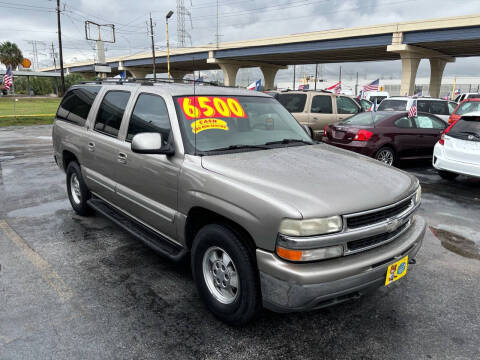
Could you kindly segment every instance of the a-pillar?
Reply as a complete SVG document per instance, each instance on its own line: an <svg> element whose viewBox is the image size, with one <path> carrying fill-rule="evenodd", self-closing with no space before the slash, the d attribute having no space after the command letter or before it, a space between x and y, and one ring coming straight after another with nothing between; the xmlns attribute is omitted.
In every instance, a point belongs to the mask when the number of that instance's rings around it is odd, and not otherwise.
<svg viewBox="0 0 480 360"><path fill-rule="evenodd" d="M223 73L224 81L224 85L227 86L235 86L236 81L236 77L240 66L236 64L235 64L222 63L218 64L221 69Z"/></svg>
<svg viewBox="0 0 480 360"><path fill-rule="evenodd" d="M265 90L269 90L274 89L274 82L276 74L280 68L278 67L264 66L260 66L260 68L263 74L264 80L264 88Z"/></svg>
<svg viewBox="0 0 480 360"><path fill-rule="evenodd" d="M402 67L402 71L401 86L400 95L403 96L407 95L408 96L414 95L415 87L415 81L418 68L421 59L413 54L409 53L401 53Z"/></svg>
<svg viewBox="0 0 480 360"><path fill-rule="evenodd" d="M183 79L185 75L186 75L191 72L190 71L172 70L171 69L170 74L171 78L174 79L174 82L182 82Z"/></svg>
<svg viewBox="0 0 480 360"><path fill-rule="evenodd" d="M143 69L144 68L127 68L129 67L125 68L133 77L138 79L142 79L146 78L146 75L152 73L152 71L147 68Z"/></svg>
<svg viewBox="0 0 480 360"><path fill-rule="evenodd" d="M446 60L438 58L430 58L429 61L430 61L431 73L430 77L429 94L432 97L438 98L440 94L441 81L442 79L444 69L447 62Z"/></svg>

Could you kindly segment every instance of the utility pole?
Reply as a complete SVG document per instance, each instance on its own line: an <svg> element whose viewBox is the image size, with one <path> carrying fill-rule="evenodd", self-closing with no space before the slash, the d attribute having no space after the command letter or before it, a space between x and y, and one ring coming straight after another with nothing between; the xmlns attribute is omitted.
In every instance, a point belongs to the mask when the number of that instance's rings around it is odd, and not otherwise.
<svg viewBox="0 0 480 360"><path fill-rule="evenodd" d="M317 82L318 66L318 62L315 66L315 78L314 82L315 80L314 89L316 92L317 88Z"/></svg>
<svg viewBox="0 0 480 360"><path fill-rule="evenodd" d="M61 30L60 9L60 0L57 0L57 9L56 7L57 15L58 36L59 48L59 59L60 63L61 79L61 85L62 97L65 92L65 84L64 71L63 58L62 41Z"/></svg>
<svg viewBox="0 0 480 360"><path fill-rule="evenodd" d="M341 82L342 68L340 65L339 72L339 82Z"/></svg>
<svg viewBox="0 0 480 360"><path fill-rule="evenodd" d="M153 25L152 18L150 12L150 34L151 38L152 54L152 60L153 74L154 82L156 79L156 72L155 53L154 38Z"/></svg>
<svg viewBox="0 0 480 360"><path fill-rule="evenodd" d="M52 53L54 68L55 73L57 72L56 61L55 51L53 41L51 44ZM58 84L56 76L54 79L55 86L55 90L57 97L58 95Z"/></svg>
<svg viewBox="0 0 480 360"><path fill-rule="evenodd" d="M295 73L296 69L294 64L293 66L293 90L295 90L295 75L296 75Z"/></svg>
<svg viewBox="0 0 480 360"><path fill-rule="evenodd" d="M356 72L356 77L355 92L355 96L357 96L358 92L357 93L358 89L358 80L359 74L360 73Z"/></svg>

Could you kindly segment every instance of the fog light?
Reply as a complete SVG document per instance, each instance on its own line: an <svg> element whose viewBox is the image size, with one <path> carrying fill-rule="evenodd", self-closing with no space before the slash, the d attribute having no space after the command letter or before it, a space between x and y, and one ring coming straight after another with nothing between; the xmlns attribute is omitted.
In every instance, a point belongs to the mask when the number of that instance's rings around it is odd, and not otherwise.
<svg viewBox="0 0 480 360"><path fill-rule="evenodd" d="M343 256L343 245L338 245L336 246L326 247L314 249L304 250L294 250L281 247L277 245L277 254L282 258L291 261L303 261L301 262L320 260L337 257Z"/></svg>

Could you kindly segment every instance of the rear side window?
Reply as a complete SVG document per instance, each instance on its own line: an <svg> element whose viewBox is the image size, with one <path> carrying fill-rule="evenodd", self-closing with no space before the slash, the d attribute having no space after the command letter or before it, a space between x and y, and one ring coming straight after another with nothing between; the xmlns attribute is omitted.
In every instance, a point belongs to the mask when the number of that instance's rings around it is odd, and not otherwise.
<svg viewBox="0 0 480 360"><path fill-rule="evenodd" d="M356 103L351 99L346 97L340 96L341 97L337 97L337 112L340 114L355 114L359 112L359 109Z"/></svg>
<svg viewBox="0 0 480 360"><path fill-rule="evenodd" d="M457 115L463 115L471 112L475 112L480 111L480 101L476 101L474 102L465 102L461 104L460 105L456 112Z"/></svg>
<svg viewBox="0 0 480 360"><path fill-rule="evenodd" d="M412 120L409 118L405 116L395 120L394 125L395 126L399 128L413 128Z"/></svg>
<svg viewBox="0 0 480 360"><path fill-rule="evenodd" d="M378 111L404 111L406 110L407 102L406 100L396 100L386 99L381 102L381 103L378 108Z"/></svg>
<svg viewBox="0 0 480 360"><path fill-rule="evenodd" d="M447 101L440 101L422 100L418 100L417 103L417 110L423 112L440 115L450 115L450 114Z"/></svg>
<svg viewBox="0 0 480 360"><path fill-rule="evenodd" d="M313 97L312 101L311 110L312 113L322 113L331 114L332 112L332 101L331 96L326 96L318 95Z"/></svg>
<svg viewBox="0 0 480 360"><path fill-rule="evenodd" d="M111 136L117 136L120 128L124 112L130 96L130 92L124 91L109 91L105 95L99 108L94 128L98 131Z"/></svg>
<svg viewBox="0 0 480 360"><path fill-rule="evenodd" d="M277 99L289 112L294 113L303 112L304 110L307 97L307 94L290 93L290 94L286 93L284 94L279 94Z"/></svg>
<svg viewBox="0 0 480 360"><path fill-rule="evenodd" d="M85 123L92 105L100 89L100 86L86 86L84 87L76 87L67 92L62 101L57 111L56 117L60 119L68 121L83 127Z"/></svg>
<svg viewBox="0 0 480 360"><path fill-rule="evenodd" d="M419 114L415 119L415 123L417 128L422 129L438 129L440 130L445 129L446 125L442 120L437 119L432 116L425 115L421 115Z"/></svg>
<svg viewBox="0 0 480 360"><path fill-rule="evenodd" d="M127 141L131 141L137 133L152 132L161 133L164 144L167 144L171 133L171 127L168 112L165 101L160 96L149 94L141 94L138 98L131 116L127 136Z"/></svg>

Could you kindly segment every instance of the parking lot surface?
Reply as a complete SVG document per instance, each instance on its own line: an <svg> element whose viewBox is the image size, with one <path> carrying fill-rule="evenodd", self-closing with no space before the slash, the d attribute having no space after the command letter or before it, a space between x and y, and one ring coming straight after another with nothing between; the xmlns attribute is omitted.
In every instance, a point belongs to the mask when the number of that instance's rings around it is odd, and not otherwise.
<svg viewBox="0 0 480 360"><path fill-rule="evenodd" d="M242 328L232 328L216 320L203 306L199 299L188 264L175 264L161 257L101 216L83 218L74 214L67 200L63 174L55 165L52 153L50 125L24 128L2 128L0 134L0 359L253 359L320 359L324 358L403 359L471 359L480 357L480 180L461 176L454 182L442 181L429 164L404 164L403 169L417 175L423 187L423 201L419 213L427 219L429 226L422 249L404 279L359 300L308 313L280 314L265 311L255 323Z"/></svg>

